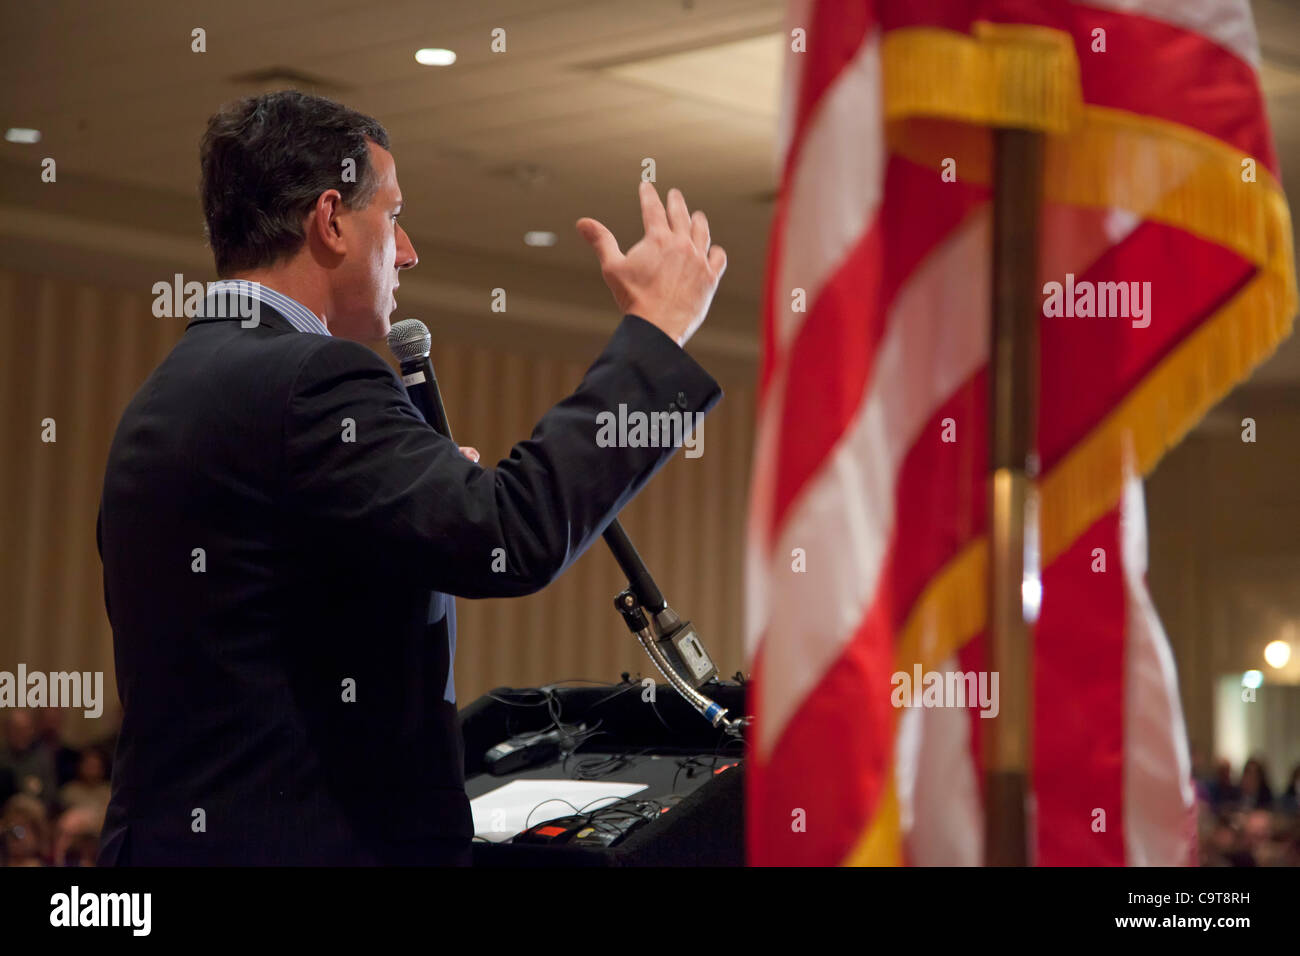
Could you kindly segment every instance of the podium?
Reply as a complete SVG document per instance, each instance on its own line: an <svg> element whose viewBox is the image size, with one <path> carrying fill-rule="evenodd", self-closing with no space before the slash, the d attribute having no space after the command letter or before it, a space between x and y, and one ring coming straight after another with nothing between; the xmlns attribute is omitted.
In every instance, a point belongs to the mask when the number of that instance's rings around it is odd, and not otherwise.
<svg viewBox="0 0 1300 956"><path fill-rule="evenodd" d="M744 750L742 742L710 724L667 683L649 687L625 677L621 683L526 689L497 688L459 711L465 750L466 790L472 800L514 780L596 779L605 782L646 784L632 799L659 800L667 807L608 847L484 841L476 838L472 848L475 867L628 866L744 866ZM489 749L513 736L555 727L554 711L566 727L582 724L594 730L569 757L498 776L487 772L485 758ZM746 713L744 684L713 680L700 689L737 717ZM533 817L532 824L572 810L562 808Z"/></svg>

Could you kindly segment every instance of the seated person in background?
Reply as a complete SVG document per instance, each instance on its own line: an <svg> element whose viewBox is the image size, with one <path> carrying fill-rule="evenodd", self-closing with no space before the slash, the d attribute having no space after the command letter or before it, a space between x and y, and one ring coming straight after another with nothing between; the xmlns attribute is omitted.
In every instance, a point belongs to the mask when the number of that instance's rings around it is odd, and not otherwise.
<svg viewBox="0 0 1300 956"><path fill-rule="evenodd" d="M1264 764L1257 758L1250 758L1244 766L1241 777L1239 792L1239 806L1244 810L1271 809L1273 802L1273 795L1268 782Z"/></svg>
<svg viewBox="0 0 1300 956"><path fill-rule="evenodd" d="M4 834L2 841L5 866L45 866L48 857L49 841L49 821L45 807L37 798L20 792L7 801L0 816L0 834Z"/></svg>
<svg viewBox="0 0 1300 956"><path fill-rule="evenodd" d="M55 798L55 772L53 755L48 746L38 738L36 718L33 712L24 708L9 710L5 722L5 746L0 752L0 768L8 768L14 776L18 792L28 794L47 803Z"/></svg>
<svg viewBox="0 0 1300 956"><path fill-rule="evenodd" d="M1297 764L1293 769L1287 786L1279 798L1279 811L1291 814L1295 814L1300 811L1300 764Z"/></svg>
<svg viewBox="0 0 1300 956"><path fill-rule="evenodd" d="M76 778L81 755L77 748L69 747L64 741L62 730L65 710L57 707L44 707L37 714L37 730L39 738L46 746L52 754L55 768L55 786L61 787Z"/></svg>
<svg viewBox="0 0 1300 956"><path fill-rule="evenodd" d="M102 817L109 803L111 792L108 776L107 761L103 753L96 747L87 747L81 752L76 778L62 787L58 795L60 804L64 809L85 808L97 813Z"/></svg>
<svg viewBox="0 0 1300 956"><path fill-rule="evenodd" d="M52 856L53 866L94 866L99 844L99 834L103 824L107 803L101 807L77 806L67 810L58 818L55 828Z"/></svg>
<svg viewBox="0 0 1300 956"><path fill-rule="evenodd" d="M1216 810L1235 804L1239 796L1239 789L1232 783L1231 774L1231 765L1227 759L1220 758L1215 763L1215 768L1213 780L1207 788L1210 805Z"/></svg>

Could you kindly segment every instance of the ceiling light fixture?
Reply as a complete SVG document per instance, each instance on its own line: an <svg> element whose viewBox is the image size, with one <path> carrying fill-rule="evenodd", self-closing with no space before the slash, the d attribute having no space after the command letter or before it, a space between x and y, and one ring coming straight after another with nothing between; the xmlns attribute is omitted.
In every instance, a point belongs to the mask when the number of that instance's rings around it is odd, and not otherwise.
<svg viewBox="0 0 1300 956"><path fill-rule="evenodd" d="M449 49L439 48L422 48L416 52L415 58L418 63L429 66L449 66L455 63L457 58L455 53Z"/></svg>

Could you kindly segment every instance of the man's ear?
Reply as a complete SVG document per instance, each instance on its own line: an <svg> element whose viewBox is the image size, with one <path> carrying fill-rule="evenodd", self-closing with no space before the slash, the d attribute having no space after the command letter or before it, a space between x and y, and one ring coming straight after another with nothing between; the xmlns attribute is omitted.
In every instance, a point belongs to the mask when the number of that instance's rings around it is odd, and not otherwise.
<svg viewBox="0 0 1300 956"><path fill-rule="evenodd" d="M330 189L321 193L311 211L307 225L308 236L313 235L324 249L337 255L344 255L345 245L340 224L338 220L344 208L341 195L338 190Z"/></svg>

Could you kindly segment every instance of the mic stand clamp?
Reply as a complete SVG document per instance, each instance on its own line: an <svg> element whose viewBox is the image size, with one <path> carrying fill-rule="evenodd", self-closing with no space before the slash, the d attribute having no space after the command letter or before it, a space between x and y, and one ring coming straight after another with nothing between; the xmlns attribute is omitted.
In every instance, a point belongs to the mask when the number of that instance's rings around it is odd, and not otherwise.
<svg viewBox="0 0 1300 956"><path fill-rule="evenodd" d="M629 629L637 638L659 671L673 688L715 727L721 725L727 733L740 737L750 718L727 719L728 710L695 689L716 675L717 671L700 642L690 622L683 622L666 604L649 619L631 589L625 589L616 596L614 603Z"/></svg>

